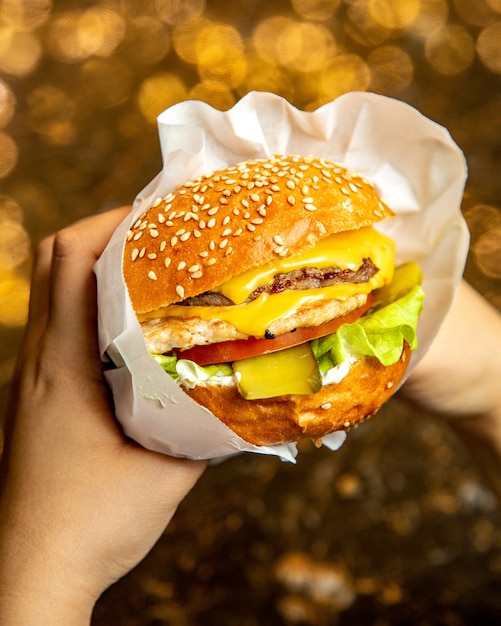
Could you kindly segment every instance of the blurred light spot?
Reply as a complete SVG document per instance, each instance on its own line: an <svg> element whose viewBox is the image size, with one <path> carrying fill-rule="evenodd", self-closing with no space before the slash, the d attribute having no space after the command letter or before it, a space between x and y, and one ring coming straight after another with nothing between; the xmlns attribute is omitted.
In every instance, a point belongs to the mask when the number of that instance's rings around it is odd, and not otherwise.
<svg viewBox="0 0 501 626"><path fill-rule="evenodd" d="M9 123L13 116L15 111L16 103L16 99L14 94L7 84L0 79L0 128L4 127Z"/></svg>
<svg viewBox="0 0 501 626"><path fill-rule="evenodd" d="M407 27L407 30L419 36L426 38L434 31L442 28L447 21L448 17L449 9L445 0L421 0L420 10L418 15L414 21Z"/></svg>
<svg viewBox="0 0 501 626"><path fill-rule="evenodd" d="M501 228L494 228L481 235L473 245L472 249L476 265L483 274L491 278L501 279Z"/></svg>
<svg viewBox="0 0 501 626"><path fill-rule="evenodd" d="M419 14L420 6L420 0L368 0L369 10L375 22L387 28L394 29L399 29L407 27L412 24Z"/></svg>
<svg viewBox="0 0 501 626"><path fill-rule="evenodd" d="M336 57L326 69L321 73L319 88L319 104L325 103L341 95L350 91L364 91L369 87L371 80L371 73L367 64L358 56L354 54L344 54Z"/></svg>
<svg viewBox="0 0 501 626"><path fill-rule="evenodd" d="M332 35L324 26L306 23L290 23L277 40L277 44L280 51L279 56L281 64L292 70L306 72L313 72L318 70L331 58L335 55L336 45Z"/></svg>
<svg viewBox="0 0 501 626"><path fill-rule="evenodd" d="M294 99L296 80L293 85L291 74L275 64L264 61L260 56L251 54L247 56L247 75L244 82L245 90L239 89L239 95L243 96L247 91L265 91L274 93L283 97L291 101Z"/></svg>
<svg viewBox="0 0 501 626"><path fill-rule="evenodd" d="M46 140L49 144L61 146L70 145L76 139L76 129L73 122L74 112L74 104L72 99L61 90L53 85L44 84L29 93L26 99L28 107L28 119L32 128Z"/></svg>
<svg viewBox="0 0 501 626"><path fill-rule="evenodd" d="M487 0L487 5L496 12L499 13L501 13L501 0Z"/></svg>
<svg viewBox="0 0 501 626"><path fill-rule="evenodd" d="M273 64L281 64L283 55L279 42L284 36L290 26L294 23L291 19L284 16L274 16L272 17L263 19L258 25L253 34L252 39L253 46L257 53L267 62Z"/></svg>
<svg viewBox="0 0 501 626"><path fill-rule="evenodd" d="M383 24L376 22L367 7L367 0L354 0L348 8L343 26L345 31L350 38L357 43L369 47L377 46L384 42L391 34L391 29Z"/></svg>
<svg viewBox="0 0 501 626"><path fill-rule="evenodd" d="M408 87L412 82L414 72L414 68L412 60L406 52L395 46L383 46L376 49L370 53L367 59L371 72L371 90L390 96L394 96L398 94Z"/></svg>
<svg viewBox="0 0 501 626"><path fill-rule="evenodd" d="M30 249L30 240L28 234L23 226L20 222L7 219L0 220L0 268L14 269L18 267L29 257Z"/></svg>
<svg viewBox="0 0 501 626"><path fill-rule="evenodd" d="M501 20L493 23L485 27L480 33L477 39L476 47L478 55L484 65L491 71L498 74L501 74Z"/></svg>
<svg viewBox="0 0 501 626"><path fill-rule="evenodd" d="M29 281L25 278L17 276L13 273L5 276L0 267L0 324L9 327L23 327L27 321L30 287Z"/></svg>
<svg viewBox="0 0 501 626"><path fill-rule="evenodd" d="M458 74L468 68L473 61L475 54L475 45L472 37L463 27L452 24L444 27L430 35L426 41L425 46L425 50L426 56L429 62L436 70L442 74L451 76Z"/></svg>
<svg viewBox="0 0 501 626"><path fill-rule="evenodd" d="M232 107L235 102L235 98L232 92L227 85L214 81L203 81L194 86L189 93L189 98L191 99L200 100L209 104L215 108L221 110L226 110Z"/></svg>
<svg viewBox="0 0 501 626"><path fill-rule="evenodd" d="M149 16L140 16L128 21L126 35L122 45L127 54L129 54L134 63L145 63L152 64L161 60L169 54L171 45L169 32L164 24L157 19Z"/></svg>
<svg viewBox="0 0 501 626"><path fill-rule="evenodd" d="M126 100L129 96L132 90L132 77L130 69L126 64L115 58L109 59L91 59L84 64L82 75L83 83L87 85L86 96L87 101L97 100L98 104L107 107L115 106Z"/></svg>
<svg viewBox="0 0 501 626"><path fill-rule="evenodd" d="M473 240L490 229L501 229L501 209L496 208L495 206L481 204L473 207L465 212L464 216L468 224L469 229Z"/></svg>
<svg viewBox="0 0 501 626"><path fill-rule="evenodd" d="M5 195L0 195L0 224L7 221L12 222L22 222L23 218L23 213L21 208L17 201L13 198L9 196Z"/></svg>
<svg viewBox="0 0 501 626"><path fill-rule="evenodd" d="M340 0L291 0L292 7L297 14L304 19L308 20L325 21L332 17L341 4Z"/></svg>
<svg viewBox="0 0 501 626"><path fill-rule="evenodd" d="M20 77L24 77L34 70L38 63L42 54L42 50L41 45L37 36L30 32L17 31L4 24L0 26L0 71L13 76Z"/></svg>
<svg viewBox="0 0 501 626"><path fill-rule="evenodd" d="M172 25L176 25L194 17L198 17L203 13L205 6L205 0L155 0L156 9L161 20Z"/></svg>
<svg viewBox="0 0 501 626"><path fill-rule="evenodd" d="M178 56L183 60L192 64L196 64L197 60L197 37L200 32L211 23L207 18L193 18L175 27L173 34L173 46Z"/></svg>
<svg viewBox="0 0 501 626"><path fill-rule="evenodd" d="M97 5L84 10L69 11L54 19L50 26L48 39L49 49L54 57L63 62L75 62L87 59L92 55L101 56L110 56L123 39L125 32L125 23L122 16L110 8L101 5Z"/></svg>
<svg viewBox="0 0 501 626"><path fill-rule="evenodd" d="M196 41L196 55L198 71L203 80L215 80L226 84L234 88L242 82L246 72L246 62L243 43L240 35L237 30L228 25L212 23L206 26L198 33Z"/></svg>
<svg viewBox="0 0 501 626"><path fill-rule="evenodd" d="M161 73L149 77L141 84L138 95L137 100L139 108L145 119L154 124L158 115L167 108L176 103L186 99L188 91L184 83L179 76L169 73Z"/></svg>
<svg viewBox="0 0 501 626"><path fill-rule="evenodd" d="M492 9L486 4L485 0L453 0L456 11L462 22L475 26L482 26L487 24L493 19L494 13Z"/></svg>
<svg viewBox="0 0 501 626"><path fill-rule="evenodd" d="M47 21L50 16L52 9L52 4L51 0L31 0L27 1L11 0L2 2L1 11L3 18L21 30L32 30L41 26Z"/></svg>
<svg viewBox="0 0 501 626"><path fill-rule="evenodd" d="M16 166L18 158L18 147L12 138L8 135L0 131L0 178L4 178L8 176Z"/></svg>

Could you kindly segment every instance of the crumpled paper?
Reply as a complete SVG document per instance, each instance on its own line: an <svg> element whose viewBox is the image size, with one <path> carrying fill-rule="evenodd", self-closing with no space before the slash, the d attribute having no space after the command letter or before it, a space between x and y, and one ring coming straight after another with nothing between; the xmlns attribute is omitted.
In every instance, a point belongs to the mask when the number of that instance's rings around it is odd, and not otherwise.
<svg viewBox="0 0 501 626"><path fill-rule="evenodd" d="M469 242L468 230L459 210L466 178L466 163L463 155L446 130L401 101L369 93L348 93L313 112L302 112L275 94L253 92L245 96L230 111L222 112L198 101L182 102L163 112L157 119L164 168L136 197L131 212L116 231L95 267L98 287L99 339L102 358L107 365L105 375L113 394L117 417L127 435L149 449L176 456L198 459L215 459L246 451L275 455L292 462L298 453L295 443L270 447L253 446L241 439L207 410L191 400L161 368L147 352L138 322L131 306L121 272L123 246L127 230L137 217L159 197L163 197L179 185L204 173L252 158L267 157L277 153L313 155L340 162L374 182L384 201L396 212L396 218L379 224L378 228L397 241L397 261L417 260L423 269L426 300L418 330L419 348L413 355L409 373L428 348L449 308L463 273ZM326 437L323 444L336 450L347 436L341 430Z"/></svg>

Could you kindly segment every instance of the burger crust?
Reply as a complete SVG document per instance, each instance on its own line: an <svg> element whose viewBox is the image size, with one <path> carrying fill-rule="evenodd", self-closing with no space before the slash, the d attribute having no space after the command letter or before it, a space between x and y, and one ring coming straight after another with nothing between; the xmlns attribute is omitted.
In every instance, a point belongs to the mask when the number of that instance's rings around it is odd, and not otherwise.
<svg viewBox="0 0 501 626"><path fill-rule="evenodd" d="M239 393L236 387L198 386L186 392L192 399L209 409L212 413L245 441L258 446L271 446L309 438L319 442L330 432L350 429L375 414L397 389L404 376L410 360L410 347L405 343L399 362L389 366L383 366L376 357L366 357L356 362L346 377L338 383L323 386L317 393L309 395L290 395L260 400L245 400Z"/></svg>
<svg viewBox="0 0 501 626"><path fill-rule="evenodd" d="M276 156L272 158L251 160L200 177L181 186L163 198L158 198L152 207L138 218L128 232L123 255L123 272L133 308L137 314L145 314L210 290L249 268L264 264L279 256L298 254L326 236L339 232L361 228L392 216L393 212L381 201L374 186L358 174L337 163L322 158L297 156Z"/></svg>

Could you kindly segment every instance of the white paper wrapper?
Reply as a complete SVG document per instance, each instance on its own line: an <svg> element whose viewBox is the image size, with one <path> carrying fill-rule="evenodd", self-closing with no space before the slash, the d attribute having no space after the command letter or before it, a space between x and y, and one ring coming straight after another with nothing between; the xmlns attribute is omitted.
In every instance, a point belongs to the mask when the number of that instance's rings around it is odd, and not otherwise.
<svg viewBox="0 0 501 626"><path fill-rule="evenodd" d="M164 165L162 171L136 198L132 211L117 230L95 268L98 283L99 339L103 358L110 366L106 374L116 405L116 414L126 434L147 448L172 455L200 459L214 459L245 451L276 455L292 462L297 452L295 444L266 447L252 446L237 436L208 411L190 399L147 353L139 325L131 306L121 272L123 244L128 228L146 208L181 184L204 173L252 158L268 157L276 153L314 155L343 163L374 182L384 200L397 215L377 227L397 241L397 261L417 260L424 271L425 308L419 323L419 348L413 355L412 368L430 345L450 305L463 272L469 242L468 231L459 209L466 178L465 159L447 131L402 102L370 93L349 93L313 112L300 112L279 96L266 93L250 93L229 111L221 112L201 102L182 102L163 112L157 120ZM345 440L345 432L337 432L325 438L324 444L335 450Z"/></svg>

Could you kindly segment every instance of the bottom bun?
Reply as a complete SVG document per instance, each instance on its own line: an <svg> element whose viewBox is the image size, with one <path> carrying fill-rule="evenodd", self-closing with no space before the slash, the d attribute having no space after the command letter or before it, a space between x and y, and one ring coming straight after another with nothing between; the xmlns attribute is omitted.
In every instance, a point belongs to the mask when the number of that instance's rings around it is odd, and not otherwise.
<svg viewBox="0 0 501 626"><path fill-rule="evenodd" d="M320 443L324 436L337 430L347 430L375 414L397 389L404 375L410 360L410 347L405 343L400 360L392 366L384 366L374 357L366 357L356 362L348 374L341 382L324 386L317 393L309 395L289 395L260 400L245 400L239 393L236 387L199 386L185 392L194 400L208 409L238 435L249 443L260 446L271 446L310 438Z"/></svg>

